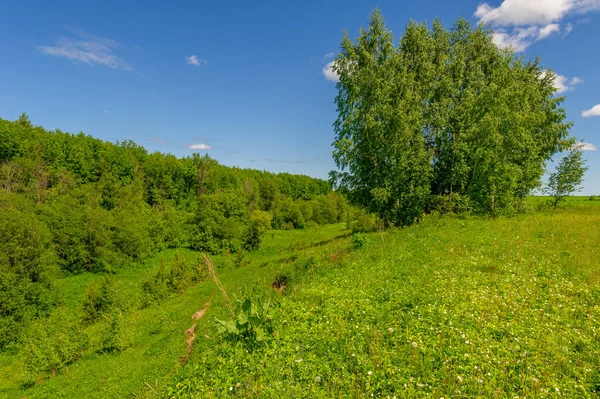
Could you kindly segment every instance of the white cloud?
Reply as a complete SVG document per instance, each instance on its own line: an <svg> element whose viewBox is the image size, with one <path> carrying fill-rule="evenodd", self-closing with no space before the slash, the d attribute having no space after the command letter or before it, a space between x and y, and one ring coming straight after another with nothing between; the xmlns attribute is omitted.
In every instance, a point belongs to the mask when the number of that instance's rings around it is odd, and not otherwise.
<svg viewBox="0 0 600 399"><path fill-rule="evenodd" d="M523 51L535 41L539 35L539 29L536 27L531 27L527 28L516 28L511 32L504 30L498 30L493 33L493 41L498 47L503 48L511 47L513 50L518 52Z"/></svg>
<svg viewBox="0 0 600 399"><path fill-rule="evenodd" d="M600 0L504 0L501 5L495 8L486 3L480 5L475 12L475 16L479 18L481 22L488 23L493 23L498 26L515 26L544 25L559 21L566 16L570 14L582 14L600 9Z"/></svg>
<svg viewBox="0 0 600 399"><path fill-rule="evenodd" d="M589 117L600 116L600 104L599 104L597 105L596 105L590 109L586 110L582 112L582 117Z"/></svg>
<svg viewBox="0 0 600 399"><path fill-rule="evenodd" d="M580 15L600 9L600 0L504 0L497 8L485 3L481 4L475 11L475 15L481 23L490 23L499 28L494 32L494 41L500 48L512 47L516 52L523 51L533 43L564 31L564 36L568 35L574 27L570 22L562 29L559 23L562 19L570 15Z"/></svg>
<svg viewBox="0 0 600 399"><path fill-rule="evenodd" d="M103 112L104 113L108 113L111 112L107 109L104 109Z"/></svg>
<svg viewBox="0 0 600 399"><path fill-rule="evenodd" d="M543 39L555 33L560 32L560 26L561 25L553 23L555 24L549 24L540 29L538 37L538 41L539 40Z"/></svg>
<svg viewBox="0 0 600 399"><path fill-rule="evenodd" d="M208 150L212 149L212 147L202 143L197 143L199 144L192 144L187 146L187 148L194 150Z"/></svg>
<svg viewBox="0 0 600 399"><path fill-rule="evenodd" d="M132 67L124 60L114 54L115 50L122 46L114 40L103 38L89 34L81 30L74 30L75 36L70 38L65 37L61 37L55 46L38 46L38 50L43 54L53 56L61 57L82 62L90 65L99 64L110 68L131 71Z"/></svg>
<svg viewBox="0 0 600 399"><path fill-rule="evenodd" d="M555 74L554 82L554 86L557 90L556 93L559 94L569 91L574 91L576 85L584 82L582 78L577 77L569 78L565 76L559 74ZM542 77L546 75L546 71L543 71Z"/></svg>
<svg viewBox="0 0 600 399"><path fill-rule="evenodd" d="M336 54L335 52L330 52L326 54L325 53L324 60L329 60L335 58Z"/></svg>
<svg viewBox="0 0 600 399"><path fill-rule="evenodd" d="M208 63L207 61L203 59L199 59L196 55L190 55L192 56L187 56L185 57L186 61L186 63L192 65L197 66L204 65Z"/></svg>
<svg viewBox="0 0 600 399"><path fill-rule="evenodd" d="M591 143L579 142L573 147L582 151L597 151L597 147L593 144Z"/></svg>
<svg viewBox="0 0 600 399"><path fill-rule="evenodd" d="M322 72L326 79L334 82L338 82L339 80L339 75L333 69L334 61L331 61L324 66L326 67L323 67Z"/></svg>

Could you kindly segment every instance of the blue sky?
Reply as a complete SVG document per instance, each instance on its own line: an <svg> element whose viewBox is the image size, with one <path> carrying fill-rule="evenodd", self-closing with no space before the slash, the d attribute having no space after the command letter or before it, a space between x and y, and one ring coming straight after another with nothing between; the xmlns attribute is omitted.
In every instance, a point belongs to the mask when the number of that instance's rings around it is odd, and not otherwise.
<svg viewBox="0 0 600 399"><path fill-rule="evenodd" d="M529 57L542 56L543 64L560 75L555 83L568 98L565 104L569 119L575 123L572 133L587 143L585 154L590 167L583 194L600 194L600 152L592 150L600 145L600 52L596 50L600 36L600 0L508 0L468 1L426 0L418 2L388 1L207 2L121 1L84 2L78 1L25 1L0 3L0 117L13 120L26 111L34 124L71 132L83 132L109 141L131 139L150 149L184 156L196 151L206 152L223 164L324 177L335 166L331 158L332 124L336 117L334 99L336 92L332 74L327 73L328 54L337 52L345 28L354 38L374 7L380 7L390 29L399 36L410 19L429 22L439 16L447 27L460 17L495 24L495 40L499 46L511 45Z"/></svg>

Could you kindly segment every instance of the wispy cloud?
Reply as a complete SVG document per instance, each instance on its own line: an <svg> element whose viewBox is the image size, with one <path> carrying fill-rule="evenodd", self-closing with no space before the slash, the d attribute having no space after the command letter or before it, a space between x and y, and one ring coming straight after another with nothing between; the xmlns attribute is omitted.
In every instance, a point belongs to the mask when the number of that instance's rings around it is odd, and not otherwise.
<svg viewBox="0 0 600 399"><path fill-rule="evenodd" d="M567 23L563 29L559 23L565 18L572 15L581 15L595 11L600 10L600 0L504 0L498 7L494 7L487 3L480 4L474 14L478 18L480 23L491 23L497 28L494 33L494 41L500 48L511 47L516 51L523 51L532 44L538 41L558 34L562 32L566 37L574 27L571 23Z"/></svg>
<svg viewBox="0 0 600 399"><path fill-rule="evenodd" d="M598 104L591 108L582 112L582 117L591 117L600 116L600 104Z"/></svg>
<svg viewBox="0 0 600 399"><path fill-rule="evenodd" d="M339 76L337 72L333 70L334 61L331 61L324 66L322 70L322 74L324 75L326 79L330 81L337 82L339 81Z"/></svg>
<svg viewBox="0 0 600 399"><path fill-rule="evenodd" d="M578 142L574 147L582 151L597 151L597 147L593 144L592 143Z"/></svg>
<svg viewBox="0 0 600 399"><path fill-rule="evenodd" d="M168 143L168 141L164 139L156 138L150 138L149 141L158 144L164 144Z"/></svg>
<svg viewBox="0 0 600 399"><path fill-rule="evenodd" d="M195 144L187 145L188 150L189 149L196 150L204 151L202 150L208 150L212 149L212 147L208 145L202 143L199 143Z"/></svg>
<svg viewBox="0 0 600 399"><path fill-rule="evenodd" d="M323 58L325 59L323 60L330 60L334 58L335 58L336 54L335 52L330 52L326 54L325 54Z"/></svg>
<svg viewBox="0 0 600 399"><path fill-rule="evenodd" d="M51 46L37 46L38 50L43 54L52 56L61 57L81 62L90 65L102 65L110 68L128 71L134 70L127 62L115 54L116 50L123 47L116 41L89 34L79 29L74 29L74 36L70 37L60 37L55 45Z"/></svg>
<svg viewBox="0 0 600 399"><path fill-rule="evenodd" d="M575 90L575 86L584 82L581 78L577 77L569 78L565 76L559 74L555 74L554 82L554 86L557 90L556 93L559 94L569 91ZM546 75L546 71L542 72L542 77Z"/></svg>
<svg viewBox="0 0 600 399"><path fill-rule="evenodd" d="M109 113L111 112L107 109L105 109L104 108L103 113Z"/></svg>
<svg viewBox="0 0 600 399"><path fill-rule="evenodd" d="M305 159L289 159L269 158L263 158L262 160L269 163L277 163L298 164L307 164L313 162L313 160Z"/></svg>
<svg viewBox="0 0 600 399"><path fill-rule="evenodd" d="M190 55L192 56L187 56L185 57L186 61L186 63L191 65L196 66L204 65L208 63L207 60L201 59L199 59L197 55Z"/></svg>

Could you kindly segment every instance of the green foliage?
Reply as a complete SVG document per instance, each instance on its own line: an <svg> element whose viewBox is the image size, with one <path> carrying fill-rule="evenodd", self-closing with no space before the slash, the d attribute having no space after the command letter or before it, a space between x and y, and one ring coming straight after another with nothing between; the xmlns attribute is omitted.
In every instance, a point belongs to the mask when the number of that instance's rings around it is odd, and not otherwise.
<svg viewBox="0 0 600 399"><path fill-rule="evenodd" d="M346 35L341 44L342 49L333 66L339 76L337 104L338 117L334 125L336 135L333 156L339 170L331 172L331 181L347 193L352 202L396 225L407 225L419 220L429 205L450 208L466 206L479 214L495 215L515 212L529 193L540 185L546 162L554 154L571 146L574 141L567 136L571 123L565 122L566 112L561 106L564 97L555 97L554 73L544 71L539 59L528 63L510 50L501 50L494 44L492 30L482 26L473 27L463 18L447 31L437 19L430 30L426 24L410 22L397 46L377 9L371 16L367 30L363 29L355 43ZM459 206L453 198L447 202L439 196L456 195L464 200Z"/></svg>
<svg viewBox="0 0 600 399"><path fill-rule="evenodd" d="M245 239L244 247L248 250L259 250L264 234L271 228L272 217L269 213L264 211L256 210L251 213L250 218L250 227Z"/></svg>
<svg viewBox="0 0 600 399"><path fill-rule="evenodd" d="M348 223L350 230L354 233L368 233L373 232L377 230L377 220L375 216L371 214L364 213L360 213L356 219Z"/></svg>
<svg viewBox="0 0 600 399"><path fill-rule="evenodd" d="M134 336L135 335L131 325L130 321L123 312L115 310L104 315L104 322L103 329L101 333L101 350L108 352L123 351L132 345Z"/></svg>
<svg viewBox="0 0 600 399"><path fill-rule="evenodd" d="M599 197L594 195L592 195L588 197L588 200L591 201L598 201L599 199Z"/></svg>
<svg viewBox="0 0 600 399"><path fill-rule="evenodd" d="M107 276L104 276L101 281L100 287L93 282L88 285L82 303L82 318L85 322L92 323L100 319L105 315L115 309L123 310L125 306L123 301L120 296L119 288L112 278Z"/></svg>
<svg viewBox="0 0 600 399"><path fill-rule="evenodd" d="M43 317L49 313L56 301L55 289L52 284L58 273L55 254L51 245L50 235L46 226L40 222L30 212L21 212L0 198L0 350L4 349L8 344L16 342L21 335L24 328L34 319Z"/></svg>
<svg viewBox="0 0 600 399"><path fill-rule="evenodd" d="M58 309L48 320L41 322L36 322L29 330L26 348L24 352L24 362L25 382L32 383L43 373L50 371L53 375L63 370L70 364L82 357L89 342L89 337L71 317L66 309Z"/></svg>
<svg viewBox="0 0 600 399"><path fill-rule="evenodd" d="M448 214L458 214L470 212L470 201L467 196L456 193L451 193L447 195L432 195L430 199L429 210L431 212L436 212L443 215Z"/></svg>
<svg viewBox="0 0 600 399"><path fill-rule="evenodd" d="M583 178L588 168L585 165L585 161L582 157L582 151L576 148L563 158L561 160L557 166L556 171L550 174L547 185L543 191L552 197L551 204L555 208L569 195L581 189L580 186L583 181Z"/></svg>
<svg viewBox="0 0 600 399"><path fill-rule="evenodd" d="M237 343L241 343L249 350L253 350L263 343L273 338L273 334L275 330L275 318L277 314L278 304L273 302L268 298L264 300L245 298L242 299L236 298L238 305L237 313L234 320L226 320L214 319L218 332L228 341Z"/></svg>
<svg viewBox="0 0 600 399"><path fill-rule="evenodd" d="M154 302L158 302L162 301L172 294L180 293L190 286L206 279L207 276L204 268L200 266L200 259L196 263L188 261L183 255L176 253L167 271L166 258L162 258L155 275L148 279L142 283L143 299L142 306L147 306Z"/></svg>
<svg viewBox="0 0 600 399"><path fill-rule="evenodd" d="M358 250L366 246L370 243L370 239L367 235L363 233L357 232L352 235L351 240L351 246L353 250Z"/></svg>

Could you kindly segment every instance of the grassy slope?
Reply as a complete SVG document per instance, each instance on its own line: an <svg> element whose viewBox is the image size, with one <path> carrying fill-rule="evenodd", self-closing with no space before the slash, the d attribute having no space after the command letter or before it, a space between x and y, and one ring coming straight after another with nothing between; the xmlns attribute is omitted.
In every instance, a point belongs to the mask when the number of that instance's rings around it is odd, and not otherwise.
<svg viewBox="0 0 600 399"><path fill-rule="evenodd" d="M202 340L195 346L192 360L163 391L164 395L187 397L259 396L263 398L294 397L516 397L599 397L600 383L600 207L577 201L571 209L543 212L507 219L486 220L457 218L427 221L421 225L387 234L383 243L378 235L372 236L372 246L343 256L332 255L316 264L316 276L308 275L282 298L281 327L277 339L260 350L250 353L229 343Z"/></svg>
<svg viewBox="0 0 600 399"><path fill-rule="evenodd" d="M178 369L180 360L186 352L185 336L184 331L192 325L191 315L214 295L213 306L220 310L224 309L222 298L213 294L218 291L210 279L187 290L183 293L155 306L141 310L133 310L129 316L134 342L132 347L120 353L108 354L88 353L80 360L70 366L67 372L43 380L32 388L23 391L20 386L22 362L21 355L0 357L0 397L16 397L25 396L29 398L57 397L74 398L84 397L97 398L123 398L140 391L145 396L155 396L154 390L170 379L170 373ZM299 231L276 231L267 233L262 250L246 255L251 264L241 269L235 269L225 257L217 257L213 259L224 284L234 293L247 286L263 287L268 292L273 276L288 265L289 259L305 252L333 245L342 245L335 242L335 237L343 237L346 232L343 224ZM141 265L136 265L118 272L114 277L125 291L133 297L141 295L140 282L155 272L163 256L169 262L175 255L175 250L169 250ZM101 276L85 274L64 279L61 284L66 304L74 314L81 311L81 303L87 284L100 280ZM198 253L186 250L178 250L191 262L198 257ZM97 325L87 329L93 340L98 338ZM138 298L132 298L133 302L138 302Z"/></svg>
<svg viewBox="0 0 600 399"><path fill-rule="evenodd" d="M157 306L133 312L131 318L135 337L134 345L120 354L89 354L69 367L69 371L41 382L29 390L19 391L19 358L0 357L0 397L127 397L135 393L138 397L174 396L217 397L227 396L298 397L382 396L415 397L497 397L561 395L569 397L597 397L593 390L600 390L600 245L600 209L595 202L574 201L570 209L536 213L509 219L430 219L421 225L383 235L373 234L369 247L348 253L349 239L328 240L345 232L340 225L313 230L269 233L262 250L250 255L251 264L239 270L224 266L216 271L230 294L277 296L281 304L277 338L253 353L219 339L211 322L213 316L227 318L223 299L209 280ZM198 337L188 365L181 367L179 361L186 351L184 331L192 325L191 315L213 295L213 303L197 328ZM76 312L87 283L98 276L84 275L64 280L67 303ZM131 285L133 293L146 275L156 269L159 258L117 274L122 283ZM293 281L282 297L268 287L277 272L292 274ZM224 257L214 259L217 266L229 263ZM182 251L190 260L197 255ZM172 250L160 256L174 256Z"/></svg>

